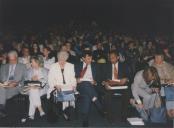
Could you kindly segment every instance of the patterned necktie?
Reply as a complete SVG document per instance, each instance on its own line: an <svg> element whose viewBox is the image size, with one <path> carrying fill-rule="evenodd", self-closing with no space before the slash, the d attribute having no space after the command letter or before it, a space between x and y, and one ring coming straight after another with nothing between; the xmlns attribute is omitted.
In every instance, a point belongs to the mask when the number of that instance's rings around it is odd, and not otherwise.
<svg viewBox="0 0 174 128"><path fill-rule="evenodd" d="M114 79L118 79L118 71L116 67L116 64L114 64Z"/></svg>
<svg viewBox="0 0 174 128"><path fill-rule="evenodd" d="M14 69L15 65L11 65L10 67L9 80L14 80L14 73L15 67Z"/></svg>
<svg viewBox="0 0 174 128"><path fill-rule="evenodd" d="M88 64L86 64L86 65L82 70L80 73L80 78L83 78L86 72Z"/></svg>

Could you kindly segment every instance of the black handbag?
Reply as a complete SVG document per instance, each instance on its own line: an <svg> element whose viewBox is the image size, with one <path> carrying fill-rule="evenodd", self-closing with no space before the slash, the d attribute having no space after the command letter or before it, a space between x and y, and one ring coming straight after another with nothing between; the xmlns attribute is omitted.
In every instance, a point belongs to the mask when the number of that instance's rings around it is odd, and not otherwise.
<svg viewBox="0 0 174 128"><path fill-rule="evenodd" d="M43 88L44 88L46 84L42 84L42 82L38 81L34 81L26 80L28 81L24 81L24 86L37 86Z"/></svg>

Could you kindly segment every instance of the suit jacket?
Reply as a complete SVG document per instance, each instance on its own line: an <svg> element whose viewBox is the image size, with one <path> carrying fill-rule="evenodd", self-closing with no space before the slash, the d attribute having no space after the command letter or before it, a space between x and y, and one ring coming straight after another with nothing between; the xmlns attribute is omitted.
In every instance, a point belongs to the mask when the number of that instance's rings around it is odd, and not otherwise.
<svg viewBox="0 0 174 128"><path fill-rule="evenodd" d="M142 71L137 72L134 78L134 80L131 86L132 94L135 99L138 103L142 103L141 102L140 96L144 98L144 97L148 97L151 92L151 89L150 89L148 84L144 81L143 75L143 71L145 70L140 70Z"/></svg>
<svg viewBox="0 0 174 128"><path fill-rule="evenodd" d="M67 90L72 90L73 87L76 87L76 80L75 76L74 65L70 63L67 62L65 65L64 70L64 77L66 84L63 84L63 78L62 74L61 69L58 63L56 63L52 65L51 65L48 75L49 90L48 93L47 98L50 98L50 93L54 90L54 86L58 85L61 86L62 91Z"/></svg>
<svg viewBox="0 0 174 128"><path fill-rule="evenodd" d="M80 74L83 68L83 62L81 62L81 63L76 65L75 67L75 71L76 75L75 74L76 78L80 78ZM93 79L96 81L97 81L97 67L96 63L91 63L91 67Z"/></svg>
<svg viewBox="0 0 174 128"><path fill-rule="evenodd" d="M127 78L129 79L130 78L130 74L128 66L127 67L124 63L118 62L118 79ZM104 68L104 79L107 80L109 79L112 80L112 65L113 64L109 63L105 65Z"/></svg>
<svg viewBox="0 0 174 128"><path fill-rule="evenodd" d="M39 76L39 81L42 82L43 85L46 85L44 84L48 85L48 70L45 68L40 68L39 70L39 74L38 78ZM31 69L28 69L25 77L25 80L32 80L33 74L34 76L34 72L33 68L29 68Z"/></svg>
<svg viewBox="0 0 174 128"><path fill-rule="evenodd" d="M23 85L24 80L26 72L26 66L23 64L18 63L17 65L16 63L16 67L14 73L14 80L18 82L19 82L20 85ZM9 69L10 65L9 64L5 64L1 66L0 71L0 81L3 82L7 81L9 74Z"/></svg>

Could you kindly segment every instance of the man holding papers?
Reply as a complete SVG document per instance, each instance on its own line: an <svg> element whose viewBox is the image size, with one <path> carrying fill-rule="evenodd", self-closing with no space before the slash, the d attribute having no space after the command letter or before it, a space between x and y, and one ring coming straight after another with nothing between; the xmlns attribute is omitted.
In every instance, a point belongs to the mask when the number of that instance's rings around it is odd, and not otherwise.
<svg viewBox="0 0 174 128"><path fill-rule="evenodd" d="M128 102L128 87L127 85L129 81L129 71L126 65L120 62L119 61L119 54L115 51L111 51L109 55L110 63L106 64L106 67L104 69L104 73L103 73L105 77L105 81L102 82L106 89L106 106L110 108L107 108L109 117L112 121L113 119L111 109L110 107L112 106L112 94L116 93L120 93L122 96L122 111L121 109L122 115L122 120L126 120L126 114ZM114 87L118 87L119 88L114 88Z"/></svg>

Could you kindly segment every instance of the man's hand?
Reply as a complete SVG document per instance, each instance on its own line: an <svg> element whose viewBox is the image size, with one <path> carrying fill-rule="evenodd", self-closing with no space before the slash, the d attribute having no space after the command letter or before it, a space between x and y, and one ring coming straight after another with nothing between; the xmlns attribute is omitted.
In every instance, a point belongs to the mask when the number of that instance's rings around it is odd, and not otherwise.
<svg viewBox="0 0 174 128"><path fill-rule="evenodd" d="M8 85L8 87L12 87L10 88L15 87L18 85L18 82L12 81L14 82L9 82Z"/></svg>
<svg viewBox="0 0 174 128"><path fill-rule="evenodd" d="M91 81L91 82L92 85L96 85L98 83L95 81Z"/></svg>
<svg viewBox="0 0 174 128"><path fill-rule="evenodd" d="M112 86L115 85L124 85L128 82L127 78L122 78L124 79L120 79L120 81L116 81L110 80L104 81L103 84Z"/></svg>
<svg viewBox="0 0 174 128"><path fill-rule="evenodd" d="M38 81L39 80L37 75L36 75L32 77L33 82L34 81Z"/></svg>
<svg viewBox="0 0 174 128"><path fill-rule="evenodd" d="M120 80L120 85L125 85L128 81L128 79L126 78L124 78Z"/></svg>
<svg viewBox="0 0 174 128"><path fill-rule="evenodd" d="M144 107L144 105L142 104L136 104L136 105L138 108L143 109Z"/></svg>

